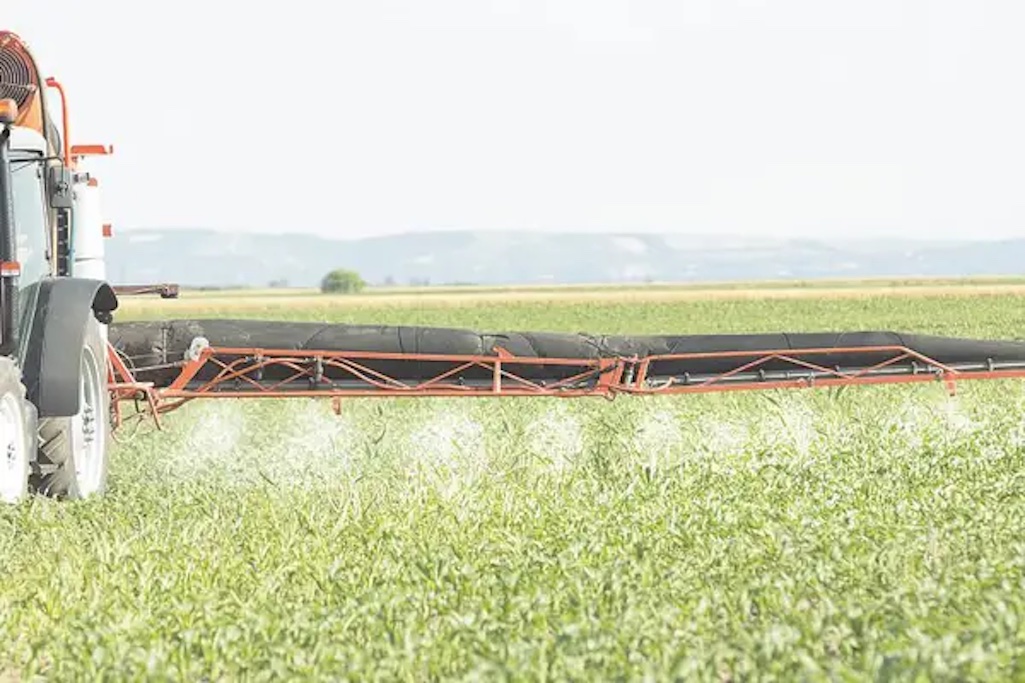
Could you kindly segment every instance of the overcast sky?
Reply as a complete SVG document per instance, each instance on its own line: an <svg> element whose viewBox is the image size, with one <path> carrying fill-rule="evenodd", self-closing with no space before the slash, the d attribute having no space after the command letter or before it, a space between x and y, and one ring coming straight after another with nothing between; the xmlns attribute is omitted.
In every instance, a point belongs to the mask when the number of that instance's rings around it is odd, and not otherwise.
<svg viewBox="0 0 1025 683"><path fill-rule="evenodd" d="M72 98L73 141L113 143L117 155L100 163L108 217L118 228L182 226L354 236L440 229L619 230L828 236L843 232L916 236L1025 236L1025 102L1023 96L1025 2L928 0L345 0L124 2L111 0L3 0L2 22L29 40L46 72L62 78Z"/></svg>

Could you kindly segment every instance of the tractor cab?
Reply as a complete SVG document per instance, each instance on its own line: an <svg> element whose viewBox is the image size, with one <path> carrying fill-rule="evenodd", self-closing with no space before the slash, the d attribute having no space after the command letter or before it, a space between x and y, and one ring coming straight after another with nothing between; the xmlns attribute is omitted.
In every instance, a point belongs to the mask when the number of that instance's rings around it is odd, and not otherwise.
<svg viewBox="0 0 1025 683"><path fill-rule="evenodd" d="M49 272L49 221L46 188L44 181L44 165L46 157L46 142L38 133L26 128L12 128L10 144L11 204L15 227L15 243L16 259L20 266L19 284L23 290L28 285L37 282Z"/></svg>
<svg viewBox="0 0 1025 683"><path fill-rule="evenodd" d="M40 283L46 277L60 274L51 255L62 252L58 231L54 230L60 212L66 203L54 189L60 183L48 183L47 179L60 181L63 169L61 162L50 154L48 142L38 131L26 126L12 125L18 118L17 104L11 98L0 102L0 172L4 177L0 182L0 215L7 218L0 218L0 274L5 282L1 285L0 302L4 317L0 330L0 344L5 355L15 355L21 362L24 358Z"/></svg>

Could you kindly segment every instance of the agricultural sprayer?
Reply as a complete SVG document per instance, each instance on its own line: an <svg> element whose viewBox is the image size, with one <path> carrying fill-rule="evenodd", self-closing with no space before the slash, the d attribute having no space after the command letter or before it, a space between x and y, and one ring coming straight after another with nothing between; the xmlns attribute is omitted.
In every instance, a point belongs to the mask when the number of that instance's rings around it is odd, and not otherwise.
<svg viewBox="0 0 1025 683"><path fill-rule="evenodd" d="M605 397L868 384L924 382L1025 377L1025 343L872 332L732 335L613 336L523 332L493 334L457 329L230 320L172 320L157 322L112 322L120 294L150 292L173 296L174 288L139 286L115 288L105 279L104 240L111 233L101 220L97 179L85 168L87 157L111 152L106 146L70 144L67 103L59 81L43 78L26 44L12 33L0 32L0 450L0 498L15 502L32 491L56 497L81 498L105 491L111 434L125 422L124 403L137 406L132 416L159 417L197 398L326 397L338 402L344 397L511 396ZM48 87L60 95L60 116L55 118L44 95Z"/></svg>

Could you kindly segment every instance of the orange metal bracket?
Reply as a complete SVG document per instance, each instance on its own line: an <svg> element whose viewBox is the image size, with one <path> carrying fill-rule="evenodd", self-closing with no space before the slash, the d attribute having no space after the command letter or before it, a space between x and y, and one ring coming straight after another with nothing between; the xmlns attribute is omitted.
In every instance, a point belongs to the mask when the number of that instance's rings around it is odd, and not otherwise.
<svg viewBox="0 0 1025 683"><path fill-rule="evenodd" d="M113 145L87 144L82 145L72 145L70 148L70 157L76 160L88 156L99 156L112 155L114 151Z"/></svg>
<svg viewBox="0 0 1025 683"><path fill-rule="evenodd" d="M45 82L47 86L56 89L60 95L62 107L62 134L63 158L66 165L72 166L69 126L69 115L66 94L64 87L56 78L48 77Z"/></svg>

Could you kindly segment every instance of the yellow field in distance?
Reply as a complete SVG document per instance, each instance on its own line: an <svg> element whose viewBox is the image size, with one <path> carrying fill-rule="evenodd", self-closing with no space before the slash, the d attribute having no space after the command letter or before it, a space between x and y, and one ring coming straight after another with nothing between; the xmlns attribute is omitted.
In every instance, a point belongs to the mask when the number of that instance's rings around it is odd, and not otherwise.
<svg viewBox="0 0 1025 683"><path fill-rule="evenodd" d="M457 286L372 288L358 295L325 295L314 289L249 289L205 291L183 289L178 300L162 300L155 296L122 296L120 312L128 316L160 310L172 314L188 310L229 309L240 311L314 307L318 308L453 307L508 302L587 302L604 301L667 303L678 301L771 299L948 296L1025 295L1025 276L957 279L922 278L885 279L701 283L687 284L588 285L499 287Z"/></svg>

